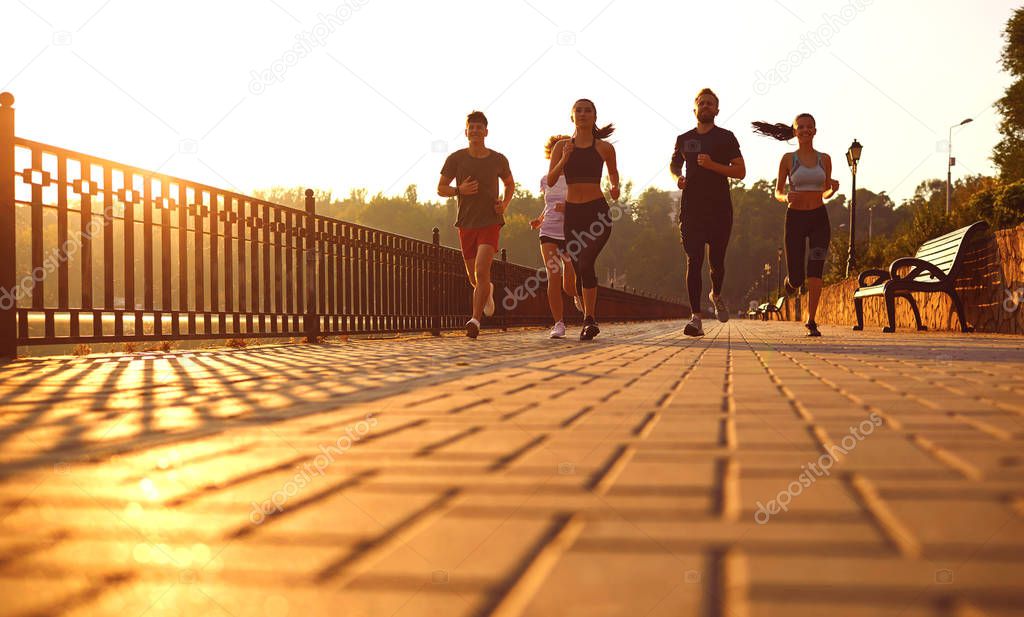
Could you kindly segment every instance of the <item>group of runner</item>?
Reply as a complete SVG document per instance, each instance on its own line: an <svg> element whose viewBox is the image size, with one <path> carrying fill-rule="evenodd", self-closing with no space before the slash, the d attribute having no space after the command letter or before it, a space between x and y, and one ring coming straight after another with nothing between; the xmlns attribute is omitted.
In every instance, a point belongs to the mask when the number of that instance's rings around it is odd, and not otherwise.
<svg viewBox="0 0 1024 617"><path fill-rule="evenodd" d="M597 290L596 259L610 238L612 223L601 185L607 167L610 199L618 201L620 194L615 148L607 139L615 130L612 124L598 127L596 106L588 98L575 101L570 115L575 127L573 134L549 137L545 149L550 171L539 181L545 209L529 224L539 232L541 255L548 273L547 298L554 322L550 338L565 337L563 293L572 297L584 320L579 340L590 341L601 332L596 322ZM722 298L725 273L725 258L733 221L729 179L744 179L747 170L735 134L714 124L719 112L719 97L707 87L697 94L694 104L697 127L677 137L669 168L681 191L680 228L683 249L687 257L686 284L692 315L683 332L689 336L702 336L702 275L706 252L712 286L709 298L715 317L723 323L729 320L729 310ZM468 278L473 290L472 315L466 326L466 336L477 338L484 317L493 315L495 306L490 272L505 214L514 193L515 183L506 157L484 145L488 132L486 115L476 110L467 116L465 133L469 146L451 154L444 163L438 188L439 196L456 198L458 206L456 224ZM792 124L753 122L755 132L783 141L798 140L799 148L781 158L774 198L787 205L785 240L788 273L785 291L793 294L806 282L808 298L807 336L821 336L814 320L822 287L822 276L830 238L830 226L824 204L838 189L838 182L831 177L831 157L814 150L815 120L810 114L800 114ZM499 195L499 180L505 189Z"/></svg>

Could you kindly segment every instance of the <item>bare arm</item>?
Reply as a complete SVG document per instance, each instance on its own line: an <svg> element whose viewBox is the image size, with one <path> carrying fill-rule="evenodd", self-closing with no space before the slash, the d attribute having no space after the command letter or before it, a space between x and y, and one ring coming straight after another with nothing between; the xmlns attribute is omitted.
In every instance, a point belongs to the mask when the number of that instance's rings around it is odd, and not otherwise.
<svg viewBox="0 0 1024 617"><path fill-rule="evenodd" d="M686 178L682 174L683 165L685 161L684 151L680 148L683 141L680 135L676 141L670 163L670 171L676 182L677 187L681 190L685 190L686 186Z"/></svg>
<svg viewBox="0 0 1024 617"><path fill-rule="evenodd" d="M775 199L782 203L789 203L786 188L790 171L790 156L783 156L780 163L775 193Z"/></svg>
<svg viewBox="0 0 1024 617"><path fill-rule="evenodd" d="M515 187L515 183L512 174L508 173L507 175L501 178L504 185L504 195L496 207L500 208L499 213L503 214L507 209L514 195Z"/></svg>
<svg viewBox="0 0 1024 617"><path fill-rule="evenodd" d="M681 148L682 140L677 137L670 163L670 171L674 179L678 181L679 179L683 177L682 170L685 159L684 154Z"/></svg>
<svg viewBox="0 0 1024 617"><path fill-rule="evenodd" d="M828 200L838 191L839 187L838 181L834 180L831 175L832 169L832 162L830 156L826 154L823 154L823 166L826 176L825 187L826 189L822 196L822 200Z"/></svg>
<svg viewBox="0 0 1024 617"><path fill-rule="evenodd" d="M458 187L452 187L451 184L454 178L442 174L439 183L437 191L439 196L446 197L454 197L460 195L472 195L478 192L478 181L471 177L467 177Z"/></svg>
<svg viewBox="0 0 1024 617"><path fill-rule="evenodd" d="M564 167L573 148L572 142L566 140L562 140L555 144L551 154L548 177L547 178L548 186L554 186L563 172Z"/></svg>
<svg viewBox="0 0 1024 617"><path fill-rule="evenodd" d="M542 225L545 218L544 214L547 208L544 208L540 214L529 222L531 228L536 229Z"/></svg>
<svg viewBox="0 0 1024 617"><path fill-rule="evenodd" d="M455 197L458 193L457 189L451 185L454 178L446 176L442 174L438 185L437 192L440 197Z"/></svg>
<svg viewBox="0 0 1024 617"><path fill-rule="evenodd" d="M613 145L603 141L599 141L599 153L603 158L607 167L609 179L611 184L610 195L614 201L618 201L620 194L620 190L619 186L620 180L619 173L617 169L617 156Z"/></svg>

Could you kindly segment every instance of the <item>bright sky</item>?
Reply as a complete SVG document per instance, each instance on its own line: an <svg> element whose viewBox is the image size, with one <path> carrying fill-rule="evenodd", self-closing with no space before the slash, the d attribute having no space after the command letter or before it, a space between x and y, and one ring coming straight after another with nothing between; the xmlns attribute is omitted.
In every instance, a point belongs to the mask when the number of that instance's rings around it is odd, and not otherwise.
<svg viewBox="0 0 1024 617"><path fill-rule="evenodd" d="M549 134L571 131L570 106L580 96L596 101L599 123L615 121L620 173L639 187L673 188L667 167L675 136L693 126L692 99L699 87L711 86L722 98L719 124L736 132L747 162L748 181L773 176L786 145L750 133L750 120L789 121L799 112L812 112L819 122L818 148L840 161L854 137L865 145L858 183L902 200L924 179L946 176L945 143L949 126L971 116L975 122L954 132L955 175L995 172L990 158L999 119L993 105L1011 81L998 64L1003 28L1017 1L936 0L735 0L721 3L641 0L475 0L182 1L77 0L0 0L0 89L15 94L19 136L246 193L272 185L321 187L345 196L355 186L396 195L415 182L422 198L431 197L446 153L464 146L464 114L479 107L490 119L489 146L508 155L516 179L532 191L546 168L542 147ZM849 174L843 163L836 175L848 190Z"/></svg>

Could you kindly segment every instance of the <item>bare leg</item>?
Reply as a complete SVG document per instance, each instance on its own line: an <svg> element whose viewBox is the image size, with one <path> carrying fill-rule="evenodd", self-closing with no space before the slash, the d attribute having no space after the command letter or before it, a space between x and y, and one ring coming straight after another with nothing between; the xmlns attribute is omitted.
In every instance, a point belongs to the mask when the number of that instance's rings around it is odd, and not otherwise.
<svg viewBox="0 0 1024 617"><path fill-rule="evenodd" d="M475 288L477 284L475 263L475 259L464 259L467 276L472 287Z"/></svg>
<svg viewBox="0 0 1024 617"><path fill-rule="evenodd" d="M541 247L542 258L547 272L547 297L552 316L555 322L563 321L564 313L561 284L563 264L559 255L557 245L550 243L543 243Z"/></svg>
<svg viewBox="0 0 1024 617"><path fill-rule="evenodd" d="M491 293L490 289L491 277L491 265L496 249L492 246L483 244L478 247L475 263L475 289L473 299L473 318L480 322L483 317L483 310L487 300L487 296Z"/></svg>
<svg viewBox="0 0 1024 617"><path fill-rule="evenodd" d="M816 322L816 314L823 286L823 280L820 278L807 277L806 282L808 290L808 322Z"/></svg>
<svg viewBox="0 0 1024 617"><path fill-rule="evenodd" d="M598 288L594 287L592 288L583 288L583 301L585 309L585 315L594 317L596 321L596 310L597 294Z"/></svg>
<svg viewBox="0 0 1024 617"><path fill-rule="evenodd" d="M573 297L576 295L576 275L575 270L570 259L566 257L562 257L563 276L562 278L564 291L568 296Z"/></svg>

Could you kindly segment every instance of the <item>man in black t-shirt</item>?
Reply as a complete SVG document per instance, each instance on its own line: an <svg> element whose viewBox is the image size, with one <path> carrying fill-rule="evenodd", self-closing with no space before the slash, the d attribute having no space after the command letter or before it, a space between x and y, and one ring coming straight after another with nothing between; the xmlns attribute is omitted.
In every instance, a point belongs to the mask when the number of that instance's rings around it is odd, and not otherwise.
<svg viewBox="0 0 1024 617"><path fill-rule="evenodd" d="M720 322L728 321L728 310L721 296L725 272L725 256L732 225L732 207L729 188L729 178L742 179L745 175L745 166L738 143L732 132L716 126L714 121L719 112L719 101L715 92L705 88L699 92L695 100L694 111L698 123L696 128L677 137L670 165L670 169L682 194L680 216L680 228L683 247L687 257L686 283L693 316L683 331L688 336L702 336L701 311L702 276L705 246L708 246L712 290L709 297ZM686 176L682 175L685 162Z"/></svg>

